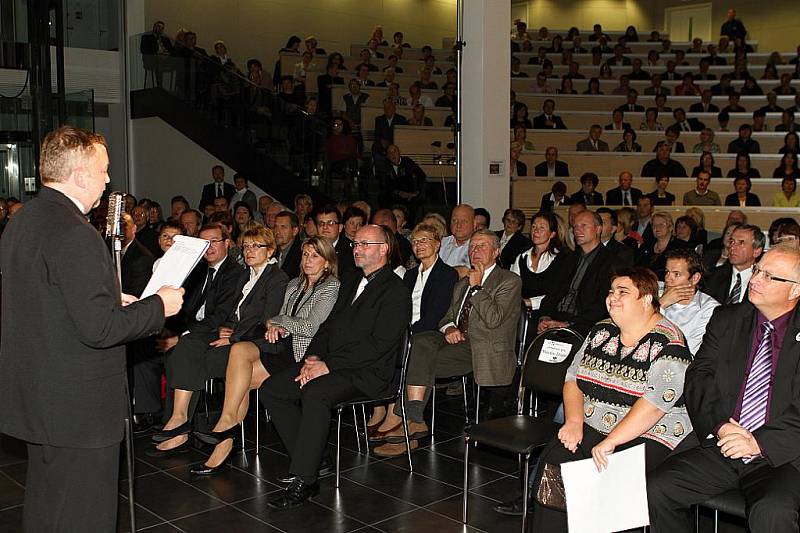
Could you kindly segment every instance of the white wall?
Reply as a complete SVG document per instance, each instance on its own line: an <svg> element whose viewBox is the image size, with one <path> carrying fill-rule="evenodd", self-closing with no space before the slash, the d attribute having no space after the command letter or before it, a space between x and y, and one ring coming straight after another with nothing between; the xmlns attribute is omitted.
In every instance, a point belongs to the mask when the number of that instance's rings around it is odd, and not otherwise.
<svg viewBox="0 0 800 533"><path fill-rule="evenodd" d="M131 145L133 166L130 192L138 198L147 197L159 202L168 213L170 199L176 195L184 195L195 209L199 203L203 185L211 181L211 168L215 165L222 165L225 170L226 181L231 183L235 170L219 161L209 153L159 118L145 118L132 121L132 130ZM265 193L251 183L250 188L257 197Z"/></svg>

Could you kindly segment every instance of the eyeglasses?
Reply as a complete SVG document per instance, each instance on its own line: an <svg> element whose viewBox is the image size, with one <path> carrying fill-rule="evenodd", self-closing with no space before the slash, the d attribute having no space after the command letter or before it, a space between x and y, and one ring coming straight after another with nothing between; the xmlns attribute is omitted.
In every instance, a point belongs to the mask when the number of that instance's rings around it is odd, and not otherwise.
<svg viewBox="0 0 800 533"><path fill-rule="evenodd" d="M166 234L162 234L159 238L162 240L167 241L173 241L174 239L177 235Z"/></svg>
<svg viewBox="0 0 800 533"><path fill-rule="evenodd" d="M212 246L222 242L224 242L225 239L209 239L209 242Z"/></svg>
<svg viewBox="0 0 800 533"><path fill-rule="evenodd" d="M353 241L355 242L351 242L351 247L355 249L358 248L365 248L370 245L374 245L387 244L383 242L373 241Z"/></svg>
<svg viewBox="0 0 800 533"><path fill-rule="evenodd" d="M256 250L260 248L267 248L270 246L269 245L261 243L245 243L241 246L243 250Z"/></svg>
<svg viewBox="0 0 800 533"><path fill-rule="evenodd" d="M433 242L435 240L434 239L426 237L421 237L416 239L412 239L411 242L412 246L422 245L423 246Z"/></svg>
<svg viewBox="0 0 800 533"><path fill-rule="evenodd" d="M758 266L753 266L752 273L752 277L755 277L761 274L767 282L776 281L780 282L796 284L800 284L800 282L793 280L788 279L775 276L768 272L759 268Z"/></svg>
<svg viewBox="0 0 800 533"><path fill-rule="evenodd" d="M339 225L339 222L335 220L330 220L328 221L319 221L318 220L317 225L321 227L328 226L332 226Z"/></svg>

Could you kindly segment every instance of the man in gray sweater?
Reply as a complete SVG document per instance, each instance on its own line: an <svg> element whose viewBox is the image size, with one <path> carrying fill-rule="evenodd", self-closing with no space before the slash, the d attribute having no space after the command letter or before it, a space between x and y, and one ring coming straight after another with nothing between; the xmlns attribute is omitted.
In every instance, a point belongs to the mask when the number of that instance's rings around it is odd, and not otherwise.
<svg viewBox="0 0 800 533"><path fill-rule="evenodd" d="M717 206L721 205L721 200L718 193L709 189L711 178L710 173L705 171L700 171L696 179L696 185L695 189L685 193L683 197L683 205L688 206Z"/></svg>

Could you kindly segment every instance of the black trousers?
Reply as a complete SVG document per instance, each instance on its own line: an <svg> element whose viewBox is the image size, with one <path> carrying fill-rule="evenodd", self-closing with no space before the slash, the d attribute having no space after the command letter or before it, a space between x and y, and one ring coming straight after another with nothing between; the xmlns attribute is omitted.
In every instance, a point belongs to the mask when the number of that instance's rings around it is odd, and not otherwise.
<svg viewBox="0 0 800 533"><path fill-rule="evenodd" d="M164 367L164 356L155 350L155 345L153 339L146 339L128 344L128 362L131 367L130 374L132 381L130 389L133 393L134 414L149 413L158 413L162 411L161 392L161 377Z"/></svg>
<svg viewBox="0 0 800 533"><path fill-rule="evenodd" d="M303 363L296 363L266 380L260 390L260 399L271 415L274 424L291 458L290 473L300 476L308 483L313 483L316 479L319 466L327 445L327 440L330 430L331 409L334 405L347 400L363 397L362 393L340 374L333 372L319 377L309 382L301 389L295 379Z"/></svg>
<svg viewBox="0 0 800 533"><path fill-rule="evenodd" d="M690 506L700 503L715 495L734 489L741 490L745 498L749 530L755 533L798 533L798 510L800 506L800 472L791 463L772 468L766 460L757 459L749 464L725 458L714 444L708 447L696 447L671 457L650 474L647 483L652 533L684 532L691 530Z"/></svg>
<svg viewBox="0 0 800 533"><path fill-rule="evenodd" d="M584 423L583 428L583 439L576 452L572 453L555 437L542 452L539 458L539 466L532 489L537 492L544 467L547 463L559 465L568 462L591 458L591 451L593 447L605 439L604 435ZM534 504L533 533L567 533L567 513L547 508L537 504L534 492ZM669 448L652 440L639 437L625 444L617 447L615 451L620 451L645 443L645 453L646 467L648 471L652 469L663 461L670 453ZM691 529L683 529L680 533L687 533Z"/></svg>
<svg viewBox="0 0 800 533"><path fill-rule="evenodd" d="M111 532L116 530L120 444L94 449L63 448L29 443L27 447L28 453L28 465L24 509L24 530L29 533Z"/></svg>

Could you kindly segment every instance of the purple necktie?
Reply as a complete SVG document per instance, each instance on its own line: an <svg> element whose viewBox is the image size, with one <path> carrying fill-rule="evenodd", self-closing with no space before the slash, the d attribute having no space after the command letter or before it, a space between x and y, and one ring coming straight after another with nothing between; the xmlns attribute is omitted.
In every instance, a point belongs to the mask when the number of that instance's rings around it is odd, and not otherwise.
<svg viewBox="0 0 800 533"><path fill-rule="evenodd" d="M751 432L764 425L766 421L768 400L771 381L772 367L772 348L771 335L775 327L769 322L763 322L764 331L756 352L746 383L742 403L742 408L739 420L740 425Z"/></svg>

